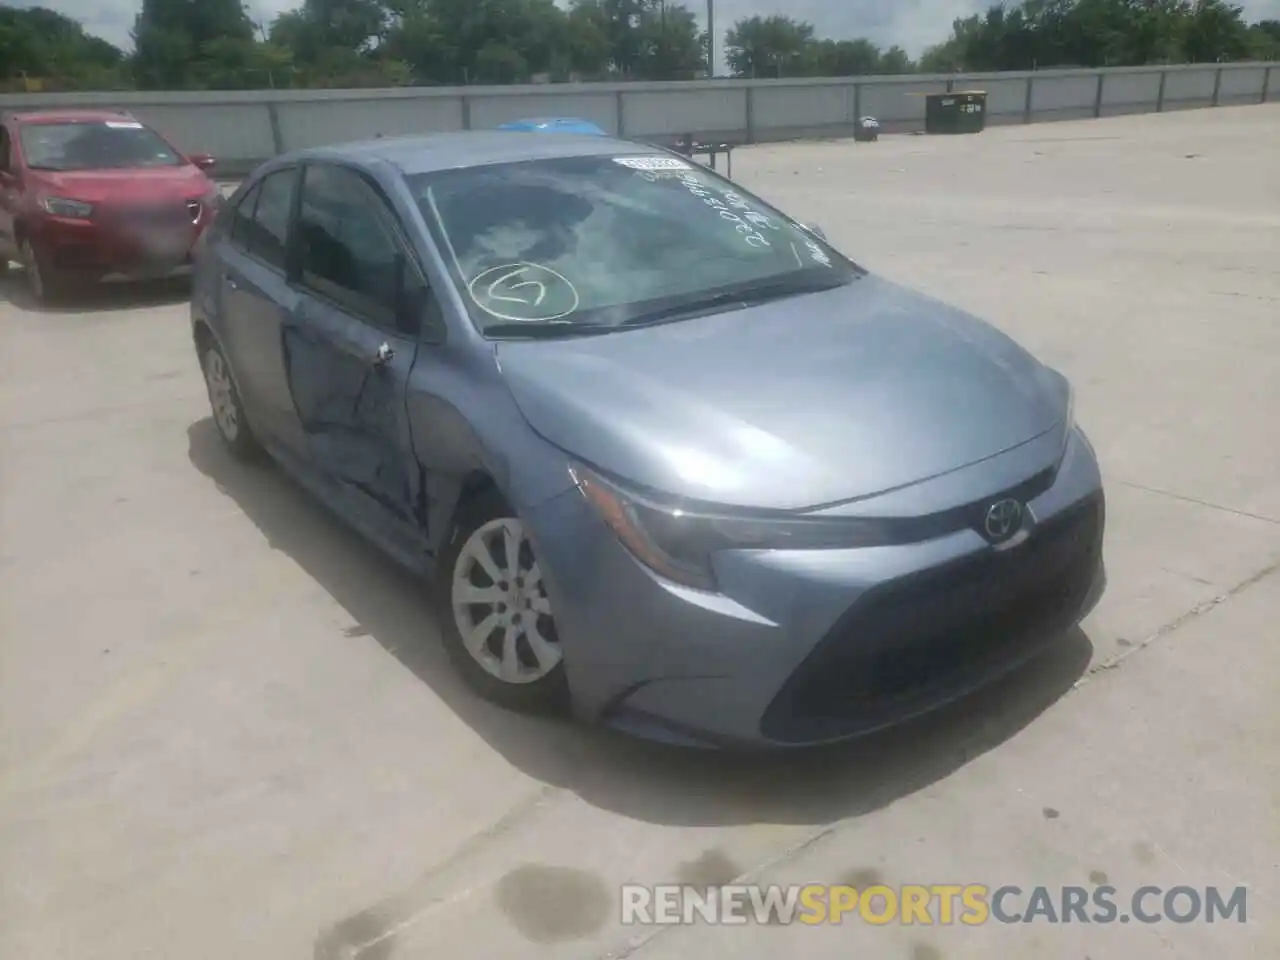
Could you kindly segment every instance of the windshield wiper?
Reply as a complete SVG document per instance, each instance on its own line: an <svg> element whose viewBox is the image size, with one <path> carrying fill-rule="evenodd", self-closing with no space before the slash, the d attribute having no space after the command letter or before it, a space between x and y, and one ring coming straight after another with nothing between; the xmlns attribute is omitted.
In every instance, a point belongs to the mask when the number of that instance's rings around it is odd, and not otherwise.
<svg viewBox="0 0 1280 960"><path fill-rule="evenodd" d="M570 321L518 321L491 324L484 327L483 332L486 337L505 339L553 339L602 334L619 330L619 326L607 324L582 323Z"/></svg>
<svg viewBox="0 0 1280 960"><path fill-rule="evenodd" d="M747 307L787 297L833 289L848 284L848 277L830 278L814 278L809 276L802 278L790 277L697 297L664 307L640 313L626 320L623 325L629 327L642 326L690 317L722 307L733 306Z"/></svg>

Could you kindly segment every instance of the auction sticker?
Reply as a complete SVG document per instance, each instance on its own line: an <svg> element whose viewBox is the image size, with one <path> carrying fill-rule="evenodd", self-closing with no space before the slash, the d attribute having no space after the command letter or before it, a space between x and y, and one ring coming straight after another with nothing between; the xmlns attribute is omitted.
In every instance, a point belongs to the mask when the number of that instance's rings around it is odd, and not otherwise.
<svg viewBox="0 0 1280 960"><path fill-rule="evenodd" d="M691 169L690 164L675 157L659 156L626 156L613 158L614 162L635 170L644 171L685 170Z"/></svg>

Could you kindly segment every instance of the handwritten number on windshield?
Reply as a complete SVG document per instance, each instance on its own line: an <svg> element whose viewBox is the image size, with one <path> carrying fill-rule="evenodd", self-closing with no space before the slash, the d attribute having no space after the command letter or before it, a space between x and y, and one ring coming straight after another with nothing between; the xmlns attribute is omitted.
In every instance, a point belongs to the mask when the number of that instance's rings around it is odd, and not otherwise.
<svg viewBox="0 0 1280 960"><path fill-rule="evenodd" d="M762 233L760 228L776 229L768 217L750 209L749 205L736 193L725 194L728 203L713 195L692 173L680 175L680 181L691 194L700 199L709 207L717 211L721 218L733 224L736 232L740 234L748 245L758 248L766 248L771 246L770 242Z"/></svg>

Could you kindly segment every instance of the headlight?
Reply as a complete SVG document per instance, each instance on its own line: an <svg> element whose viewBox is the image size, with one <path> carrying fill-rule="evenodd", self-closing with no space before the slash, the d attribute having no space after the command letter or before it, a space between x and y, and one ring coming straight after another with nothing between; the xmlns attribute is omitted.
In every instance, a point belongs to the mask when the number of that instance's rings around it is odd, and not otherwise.
<svg viewBox="0 0 1280 960"><path fill-rule="evenodd" d="M94 209L92 205L85 202L72 199L56 197L45 197L40 201L43 208L50 214L56 216L75 219L89 219L92 215Z"/></svg>
<svg viewBox="0 0 1280 960"><path fill-rule="evenodd" d="M639 493L627 491L584 466L575 464L569 470L578 488L622 543L644 564L663 577L698 589L715 590L710 557L717 551L735 549L843 549L895 543L893 522L852 518L820 518L778 515L760 516L721 514L686 509L674 503L663 503Z"/></svg>

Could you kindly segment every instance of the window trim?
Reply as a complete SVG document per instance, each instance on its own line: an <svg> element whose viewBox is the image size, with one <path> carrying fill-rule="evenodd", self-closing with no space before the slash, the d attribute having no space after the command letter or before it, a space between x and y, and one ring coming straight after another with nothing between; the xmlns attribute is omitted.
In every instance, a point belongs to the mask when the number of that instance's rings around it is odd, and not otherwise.
<svg viewBox="0 0 1280 960"><path fill-rule="evenodd" d="M247 220L251 222L255 217L257 204L262 184L266 179L265 177L251 184L238 201L227 206L229 221L227 232L228 243L239 252L247 256L253 256L250 251L246 240L243 236L237 237L237 225ZM246 216L242 216L242 211L247 205L251 208Z"/></svg>
<svg viewBox="0 0 1280 960"><path fill-rule="evenodd" d="M283 261L279 264L272 263L253 250L251 244L236 248L266 268L284 277L288 277L292 260L295 234L295 227L300 191L300 165L287 165L269 171L254 183L241 202L248 199L248 194L255 193L253 216L249 219L256 224L258 208L265 183L277 175L288 174L293 177L292 192L286 216L285 231L283 246Z"/></svg>
<svg viewBox="0 0 1280 960"><path fill-rule="evenodd" d="M332 285L320 278L321 287L307 279L301 260L298 225L301 221L306 185L306 171L314 167L343 171L356 179L372 204L375 219L411 272L421 284L429 299L439 304L435 289L422 265L394 208L379 185L364 171L352 165L334 160L308 160L301 164L291 230L290 282L298 288L348 314L355 320L381 332L422 343L439 344L445 342L447 327L442 318L437 323L425 316L417 334L405 333L396 323L395 310L357 293Z"/></svg>

